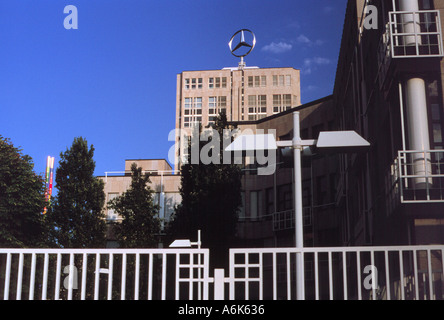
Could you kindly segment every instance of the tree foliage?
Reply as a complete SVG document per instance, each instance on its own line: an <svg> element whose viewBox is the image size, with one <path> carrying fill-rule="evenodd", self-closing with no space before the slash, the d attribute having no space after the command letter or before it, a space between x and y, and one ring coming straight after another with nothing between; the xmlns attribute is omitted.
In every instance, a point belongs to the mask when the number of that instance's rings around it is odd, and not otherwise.
<svg viewBox="0 0 444 320"><path fill-rule="evenodd" d="M241 196L241 170L239 166L234 164L223 164L223 139L221 138L218 156L221 163L203 164L200 160L198 164L193 164L189 161L181 167L181 182L180 193L183 201L176 208L173 220L170 224L168 233L171 239L176 238L196 239L198 229L202 230L202 240L204 247L209 248L212 255L211 260L213 265L222 267L225 263L229 248L234 245L236 232L236 225L238 218L238 211L242 203ZM213 129L222 137L224 129L229 129L226 116L223 112L216 119ZM199 148L202 149L203 143L199 141Z"/></svg>
<svg viewBox="0 0 444 320"><path fill-rule="evenodd" d="M105 200L104 187L104 182L94 176L95 162L93 159L94 153L94 149L93 145L89 148L86 140L81 137L74 139L72 146L63 153L60 154L60 160L57 168L55 181L58 194L53 198L51 207L48 211L48 217L53 227L52 233L53 239L57 246L68 248L85 248L104 247L105 243L106 226L103 208Z"/></svg>
<svg viewBox="0 0 444 320"><path fill-rule="evenodd" d="M42 213L46 203L44 196L45 188L44 179L33 171L34 167L32 159L27 155L23 155L21 150L13 146L9 139L0 136L0 247L38 247L45 246L47 231Z"/></svg>
<svg viewBox="0 0 444 320"><path fill-rule="evenodd" d="M135 162L131 166L132 179L130 188L120 196L108 202L108 208L113 209L116 213L122 217L121 223L117 223L114 228L120 247L133 248L146 248L155 247L158 243L157 235L160 233L160 222L157 216L159 210L159 206L154 204L153 197L154 191L149 187L150 180L148 174L142 174L142 168L138 167Z"/></svg>

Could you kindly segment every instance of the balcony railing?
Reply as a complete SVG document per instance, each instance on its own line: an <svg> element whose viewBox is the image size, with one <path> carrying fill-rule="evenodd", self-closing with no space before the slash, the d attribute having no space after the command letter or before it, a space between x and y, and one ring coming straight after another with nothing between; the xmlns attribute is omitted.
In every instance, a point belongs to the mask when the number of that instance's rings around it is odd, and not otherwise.
<svg viewBox="0 0 444 320"><path fill-rule="evenodd" d="M292 210L288 210L274 213L273 216L273 231L281 231L285 230L294 229L295 225L294 226L295 217L294 210L290 209ZM312 207L303 207L303 222L304 226L310 226L312 223Z"/></svg>
<svg viewBox="0 0 444 320"><path fill-rule="evenodd" d="M439 10L423 10L421 11L398 11L389 13L389 27L388 29L389 37L383 40L390 42L385 46L391 49L392 58L432 57L443 57L443 48L440 13Z"/></svg>
<svg viewBox="0 0 444 320"><path fill-rule="evenodd" d="M402 203L421 203L444 202L444 150L430 150L428 151L399 151L399 156L396 162L396 170L393 170L393 180L399 180L399 192Z"/></svg>

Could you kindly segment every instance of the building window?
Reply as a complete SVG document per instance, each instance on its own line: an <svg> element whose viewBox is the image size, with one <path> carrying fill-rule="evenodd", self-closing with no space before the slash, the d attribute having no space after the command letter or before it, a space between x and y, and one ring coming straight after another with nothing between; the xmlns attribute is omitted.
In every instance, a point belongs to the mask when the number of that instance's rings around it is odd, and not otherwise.
<svg viewBox="0 0 444 320"><path fill-rule="evenodd" d="M291 86L291 75L273 75L273 86Z"/></svg>
<svg viewBox="0 0 444 320"><path fill-rule="evenodd" d="M278 209L277 207L278 211L279 212L285 211L293 209L292 196L293 192L292 191L292 185L290 184L285 184L287 185L283 185L279 186L277 191L278 197L277 201Z"/></svg>
<svg viewBox="0 0 444 320"><path fill-rule="evenodd" d="M266 100L266 95L261 95L259 96L258 97L258 113L266 113L267 111L266 105L267 107Z"/></svg>
<svg viewBox="0 0 444 320"><path fill-rule="evenodd" d="M185 108L191 108L192 102L192 98L185 98L185 105L184 103Z"/></svg>
<svg viewBox="0 0 444 320"><path fill-rule="evenodd" d="M253 78L254 80L253 76L249 76L248 79L248 87L250 87L250 88L254 86L254 83Z"/></svg>
<svg viewBox="0 0 444 320"><path fill-rule="evenodd" d="M255 220L259 217L263 215L262 212L262 191L251 191L250 194L250 219Z"/></svg>
<svg viewBox="0 0 444 320"><path fill-rule="evenodd" d="M266 87L266 76L248 76L248 87L252 88L253 87Z"/></svg>
<svg viewBox="0 0 444 320"><path fill-rule="evenodd" d="M285 94L283 95L273 95L273 113L278 113L291 109L292 101L291 100L292 95L290 94Z"/></svg>
<svg viewBox="0 0 444 320"><path fill-rule="evenodd" d="M214 77L216 78L211 77L213 78L209 78L209 87L210 89L217 88L226 88L227 86L227 78L225 77Z"/></svg>
<svg viewBox="0 0 444 320"><path fill-rule="evenodd" d="M274 213L275 212L274 203L274 188L268 188L266 191L266 214L269 215Z"/></svg>
<svg viewBox="0 0 444 320"><path fill-rule="evenodd" d="M106 220L107 219L109 221L116 221L117 219L117 213L112 209L108 209L107 214ZM119 195L119 193L108 193L108 202L118 197Z"/></svg>
<svg viewBox="0 0 444 320"><path fill-rule="evenodd" d="M261 76L261 87L266 87L267 83L266 85L266 76Z"/></svg>
<svg viewBox="0 0 444 320"><path fill-rule="evenodd" d="M286 75L286 86L291 86L291 75Z"/></svg>
<svg viewBox="0 0 444 320"><path fill-rule="evenodd" d="M278 86L278 76L277 75L273 75L273 86Z"/></svg>
<svg viewBox="0 0 444 320"><path fill-rule="evenodd" d="M203 79L201 78L188 78L186 79L185 80L185 89L202 89L203 87Z"/></svg>
<svg viewBox="0 0 444 320"><path fill-rule="evenodd" d="M197 108L202 108L202 98L200 97L198 98L194 98L194 107Z"/></svg>
<svg viewBox="0 0 444 320"><path fill-rule="evenodd" d="M432 81L428 81L427 85L428 93L428 103L430 107L430 111L431 129L431 137L433 140L433 149L443 149L444 145L442 125L443 115L442 105L442 101L440 98L440 93L438 80L434 80Z"/></svg>

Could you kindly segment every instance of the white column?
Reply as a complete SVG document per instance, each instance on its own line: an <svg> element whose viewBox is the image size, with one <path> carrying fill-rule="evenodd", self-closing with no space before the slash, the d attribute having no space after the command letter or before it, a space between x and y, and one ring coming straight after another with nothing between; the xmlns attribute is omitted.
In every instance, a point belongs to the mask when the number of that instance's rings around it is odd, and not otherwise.
<svg viewBox="0 0 444 320"><path fill-rule="evenodd" d="M402 17L403 28L402 32L407 33L412 33L416 32L420 32L419 17L418 15L410 14L403 14ZM400 11L410 11L419 12L419 7L418 0L399 0ZM415 36L403 36L405 46L406 45L415 45L416 41L415 40ZM418 44L422 43L421 42L421 38L419 37L417 38Z"/></svg>
<svg viewBox="0 0 444 320"><path fill-rule="evenodd" d="M299 112L293 112L293 139L294 161L294 197L295 219L295 236L296 248L301 249L304 247L303 238L303 218L302 195L302 174L301 157L302 143L300 135L300 121ZM305 300L304 279L304 266L303 253L296 253L297 293L297 300Z"/></svg>
<svg viewBox="0 0 444 320"><path fill-rule="evenodd" d="M420 78L412 78L407 80L405 88L406 98L406 110L408 126L409 150L427 151L430 150L430 144L428 118L425 81ZM418 175L431 175L431 163L430 153L424 153L413 153L411 159L413 166L413 174ZM431 179L421 178L414 178L415 182L416 188L425 188L425 184L427 183L431 184Z"/></svg>

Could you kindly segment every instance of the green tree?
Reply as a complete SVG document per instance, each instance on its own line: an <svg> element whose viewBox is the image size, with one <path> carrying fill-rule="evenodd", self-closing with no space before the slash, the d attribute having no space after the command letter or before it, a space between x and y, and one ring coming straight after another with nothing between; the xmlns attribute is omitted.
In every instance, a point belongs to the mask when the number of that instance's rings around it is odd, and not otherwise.
<svg viewBox="0 0 444 320"><path fill-rule="evenodd" d="M93 159L94 151L93 145L89 148L86 140L81 137L74 139L72 146L63 153L60 154L60 160L57 168L55 181L58 192L51 202L53 202L47 214L53 227L52 233L53 239L57 246L68 248L85 248L104 247L106 230L105 216L103 212L103 207L105 202L104 185L103 181L94 176L95 162Z"/></svg>
<svg viewBox="0 0 444 320"><path fill-rule="evenodd" d="M204 246L210 249L212 266L225 268L228 255L228 249L235 244L236 228L239 209L242 203L241 196L241 167L235 164L223 164L223 129L230 129L225 113L221 113L216 119L213 129L218 132L220 147L213 149L219 159L219 163L203 164L200 160L198 164L193 164L189 161L181 167L181 182L180 193L183 201L177 206L168 231L170 239L181 238L196 239L198 229L202 230L202 241ZM205 146L199 141L199 151Z"/></svg>
<svg viewBox="0 0 444 320"><path fill-rule="evenodd" d="M108 207L113 210L122 217L121 223L116 223L114 229L120 246L128 248L144 248L155 247L158 243L157 235L160 233L160 221L158 217L159 206L155 205L153 199L154 191L149 187L150 180L148 174L142 174L142 168L138 168L135 162L131 166L132 178L130 188L120 196L108 202Z"/></svg>
<svg viewBox="0 0 444 320"><path fill-rule="evenodd" d="M0 247L39 247L44 246L47 238L47 231L42 213L46 203L44 195L45 189L45 184L44 179L33 171L34 165L31 157L22 154L22 150L14 147L10 140L0 136Z"/></svg>

